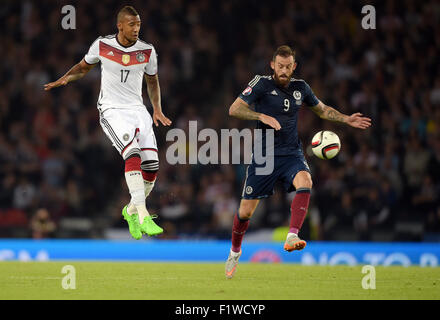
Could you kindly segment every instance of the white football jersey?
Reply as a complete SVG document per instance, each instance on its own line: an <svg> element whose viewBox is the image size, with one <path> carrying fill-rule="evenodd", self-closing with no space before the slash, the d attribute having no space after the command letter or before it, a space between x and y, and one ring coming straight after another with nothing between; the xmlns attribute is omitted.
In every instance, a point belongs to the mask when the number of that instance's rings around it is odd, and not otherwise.
<svg viewBox="0 0 440 320"><path fill-rule="evenodd" d="M101 62L101 87L98 99L98 108L101 112L109 108L134 108L143 106L142 89L144 74L151 75L157 74L157 55L153 46L143 41L138 39L132 46L126 47L120 44L116 34L103 37L99 37L91 46L84 59L89 64L95 64Z"/></svg>

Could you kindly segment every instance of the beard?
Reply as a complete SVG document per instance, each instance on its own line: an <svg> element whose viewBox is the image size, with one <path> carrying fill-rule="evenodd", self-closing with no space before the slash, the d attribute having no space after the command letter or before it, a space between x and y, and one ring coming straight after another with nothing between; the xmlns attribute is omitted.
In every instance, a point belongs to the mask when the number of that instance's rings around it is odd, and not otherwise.
<svg viewBox="0 0 440 320"><path fill-rule="evenodd" d="M281 76L277 74L274 71L274 77L275 83L279 86L285 87L286 86L289 84L293 74L287 75L283 75Z"/></svg>

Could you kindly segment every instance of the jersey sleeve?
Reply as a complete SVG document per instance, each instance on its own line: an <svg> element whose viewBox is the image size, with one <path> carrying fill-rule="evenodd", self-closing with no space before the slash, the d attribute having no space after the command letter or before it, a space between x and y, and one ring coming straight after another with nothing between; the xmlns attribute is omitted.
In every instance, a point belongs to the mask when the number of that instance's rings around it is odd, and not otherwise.
<svg viewBox="0 0 440 320"><path fill-rule="evenodd" d="M158 70L157 53L153 46L148 63L146 64L144 68L144 72L148 75L153 76L157 74Z"/></svg>
<svg viewBox="0 0 440 320"><path fill-rule="evenodd" d="M256 101L263 95L264 91L264 86L260 76L257 75L254 79L249 82L247 87L243 90L239 96L239 98L240 98L245 101L248 105L250 105Z"/></svg>
<svg viewBox="0 0 440 320"><path fill-rule="evenodd" d="M100 62L99 49L99 39L101 38L97 38L90 47L88 52L85 56L84 59L86 63L91 64L95 64L99 62Z"/></svg>
<svg viewBox="0 0 440 320"><path fill-rule="evenodd" d="M316 106L319 102L318 98L316 97L311 88L306 82L304 82L305 86L304 91L304 100L303 100L306 105L310 107Z"/></svg>

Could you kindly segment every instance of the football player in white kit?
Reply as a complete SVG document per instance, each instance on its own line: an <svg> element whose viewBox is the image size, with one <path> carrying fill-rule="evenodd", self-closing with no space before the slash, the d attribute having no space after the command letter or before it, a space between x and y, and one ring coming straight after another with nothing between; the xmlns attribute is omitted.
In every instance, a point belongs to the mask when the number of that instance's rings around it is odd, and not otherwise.
<svg viewBox="0 0 440 320"><path fill-rule="evenodd" d="M152 236L162 233L163 229L156 224L146 208L146 199L153 188L159 166L157 147L152 124L169 126L171 122L162 112L159 81L157 71L157 56L154 47L138 38L141 22L139 15L133 7L127 5L118 12L117 21L118 34L97 38L83 59L58 80L45 85L45 90L66 85L85 76L96 64L101 63L101 88L98 99L97 106L100 116L100 122L102 129L125 161L125 178L131 197L130 203L122 209L122 215L128 223L131 235L136 239L141 239L143 233ZM153 107L153 116L152 118L143 103L142 94L142 88L144 73L147 84L147 92Z"/></svg>

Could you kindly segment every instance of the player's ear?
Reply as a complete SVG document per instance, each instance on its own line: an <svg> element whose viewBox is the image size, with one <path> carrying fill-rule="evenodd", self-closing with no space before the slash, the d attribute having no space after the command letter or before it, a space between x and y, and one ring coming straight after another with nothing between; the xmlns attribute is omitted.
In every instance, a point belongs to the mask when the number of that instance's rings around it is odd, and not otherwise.
<svg viewBox="0 0 440 320"><path fill-rule="evenodd" d="M271 60L270 65L271 69L274 70L275 64L273 60Z"/></svg>
<svg viewBox="0 0 440 320"><path fill-rule="evenodd" d="M293 72L295 70L297 66L297 62L294 62L293 67Z"/></svg>

